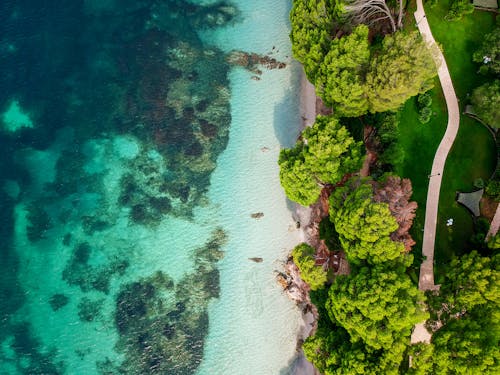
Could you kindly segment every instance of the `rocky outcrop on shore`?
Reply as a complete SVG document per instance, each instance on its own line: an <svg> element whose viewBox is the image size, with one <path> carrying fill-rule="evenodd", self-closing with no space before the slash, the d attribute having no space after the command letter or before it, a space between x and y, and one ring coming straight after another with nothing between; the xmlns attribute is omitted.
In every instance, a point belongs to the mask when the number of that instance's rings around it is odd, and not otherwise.
<svg viewBox="0 0 500 375"><path fill-rule="evenodd" d="M267 55L262 55L255 53L250 53L236 50L229 53L226 58L227 63L231 65L241 66L246 69L252 73L257 75L261 75L263 71L259 68L264 68L269 70L276 69L284 69L287 65L287 64Z"/></svg>

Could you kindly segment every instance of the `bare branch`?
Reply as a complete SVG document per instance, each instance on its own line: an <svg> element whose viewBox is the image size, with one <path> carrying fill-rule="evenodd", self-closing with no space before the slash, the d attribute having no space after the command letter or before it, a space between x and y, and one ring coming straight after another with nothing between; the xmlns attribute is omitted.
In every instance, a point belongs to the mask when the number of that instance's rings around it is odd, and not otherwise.
<svg viewBox="0 0 500 375"><path fill-rule="evenodd" d="M389 19L390 24L393 32L402 27L403 11L403 0L398 0L398 8L397 24L396 21L396 17L387 5L385 0L346 0L345 7L344 9L355 23L362 23L370 25L382 20Z"/></svg>

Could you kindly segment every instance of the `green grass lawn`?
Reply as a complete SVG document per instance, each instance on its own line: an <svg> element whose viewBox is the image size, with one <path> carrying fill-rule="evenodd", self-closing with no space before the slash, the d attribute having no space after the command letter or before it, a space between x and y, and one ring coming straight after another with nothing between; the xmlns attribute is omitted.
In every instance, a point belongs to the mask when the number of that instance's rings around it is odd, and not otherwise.
<svg viewBox="0 0 500 375"><path fill-rule="evenodd" d="M436 77L431 94L433 115L430 122L426 124L421 124L418 119L418 112L416 106L416 99L413 98L407 101L400 113L400 117L399 127L400 131L399 142L405 153L405 157L402 163L396 166L396 173L402 177L411 179L413 188L412 200L415 200L418 204L417 214L412 229L412 235L417 243L414 249L415 255L421 252L421 248L425 215L425 208L428 185L428 178L436 150L445 131L447 122L447 116L446 105L439 81Z"/></svg>
<svg viewBox="0 0 500 375"><path fill-rule="evenodd" d="M469 191L473 189L473 180L480 177L487 180L495 168L496 158L496 149L492 138L487 129L475 121L465 116L461 116L459 132L446 163L441 190L435 251L437 283L439 281L440 265L447 262L453 254L462 254L466 249L468 240L473 232L473 224L469 212L455 202L455 191ZM443 20L449 8L449 1L443 0L434 9L426 5L426 13L435 39L442 47L462 111L467 103L469 93L476 87L485 82L487 78L477 73L478 67L472 60L472 55L482 41L484 35L492 30L494 26L494 18L492 13L476 11L471 15L465 17L460 21L450 22ZM454 218L454 224L451 228L445 225L448 218Z"/></svg>
<svg viewBox="0 0 500 375"><path fill-rule="evenodd" d="M481 178L486 181L494 170L496 162L495 153L495 145L492 137L486 128L470 118L462 117L458 135L447 160L443 177L440 198L435 249L436 275L436 284L439 280L441 265L446 264L453 254L459 255L469 250L468 241L473 233L473 223L471 214L462 206L455 201L455 195L457 191L470 191L474 189L473 184L474 179ZM454 218L454 225L447 228L446 223L447 218Z"/></svg>

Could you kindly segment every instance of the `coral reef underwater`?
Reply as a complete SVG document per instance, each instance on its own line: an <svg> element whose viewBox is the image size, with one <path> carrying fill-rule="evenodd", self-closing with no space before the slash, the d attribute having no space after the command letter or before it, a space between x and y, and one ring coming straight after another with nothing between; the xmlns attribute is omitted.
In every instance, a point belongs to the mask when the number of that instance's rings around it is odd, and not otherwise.
<svg viewBox="0 0 500 375"><path fill-rule="evenodd" d="M4 152L0 161L0 186L16 184L17 194L0 191L3 210L2 249L0 292L0 366L10 373L29 374L64 374L72 364L64 363L55 344L43 341L29 317L39 307L59 322L71 315L83 328L91 325L112 331L116 338L115 357L104 356L95 364L97 372L105 374L193 374L201 361L205 337L208 331L208 302L219 295L219 273L217 266L226 237L223 230L217 228L207 243L191 253L193 268L177 281L160 270L135 271L131 259L146 249L136 249L141 240L130 241L131 232L154 234L166 216L190 221L197 206L207 205L205 195L218 157L227 145L231 118L228 74L231 67L224 52L201 41L199 31L221 27L238 19L238 10L225 0L202 6L185 0L91 0L33 7L30 1L2 2L0 6L1 51L0 64L0 112L6 112L13 101L29 116L30 126L0 127L0 143ZM44 280L38 290L23 290L33 283L19 278L47 261L54 265L49 273L28 275L35 280ZM97 356L90 348L78 348L75 343L74 356L80 361Z"/></svg>

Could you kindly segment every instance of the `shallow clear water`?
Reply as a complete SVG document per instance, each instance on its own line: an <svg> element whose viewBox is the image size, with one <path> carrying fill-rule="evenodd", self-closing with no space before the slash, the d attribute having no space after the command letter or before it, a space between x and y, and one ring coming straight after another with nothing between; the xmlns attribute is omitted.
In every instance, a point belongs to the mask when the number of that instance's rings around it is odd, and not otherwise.
<svg viewBox="0 0 500 375"><path fill-rule="evenodd" d="M217 4L211 1L85 1L80 4L51 6L37 1L10 1L0 3L0 112L5 113L16 103L18 125L1 122L0 139L2 150L0 183L2 256L0 262L0 374L156 374L287 374L294 356L300 313L275 285L274 272L298 236L278 180L277 156L281 145L290 145L298 134L298 69L292 64L281 70L265 70L257 81L251 72L226 64L226 54L234 49L267 54L290 64L287 19L290 3L278 0ZM263 257L263 263L251 262L250 257ZM256 220L250 214L262 212L264 216Z"/></svg>

